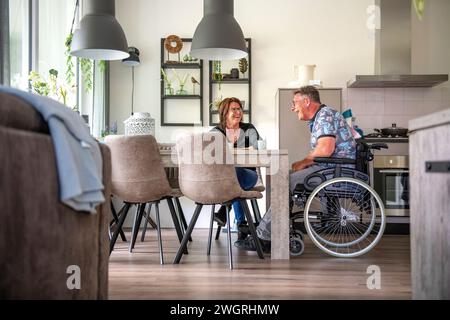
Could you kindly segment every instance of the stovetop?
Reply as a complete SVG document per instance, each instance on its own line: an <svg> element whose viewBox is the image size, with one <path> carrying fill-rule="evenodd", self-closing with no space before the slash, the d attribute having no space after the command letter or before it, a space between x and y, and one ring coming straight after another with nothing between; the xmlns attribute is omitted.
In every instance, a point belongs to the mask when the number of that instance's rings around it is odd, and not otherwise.
<svg viewBox="0 0 450 320"><path fill-rule="evenodd" d="M389 135L387 136L380 133L375 132L366 135L361 138L369 142L384 142L389 143L387 142L398 143L407 143L410 139L406 136L393 136Z"/></svg>

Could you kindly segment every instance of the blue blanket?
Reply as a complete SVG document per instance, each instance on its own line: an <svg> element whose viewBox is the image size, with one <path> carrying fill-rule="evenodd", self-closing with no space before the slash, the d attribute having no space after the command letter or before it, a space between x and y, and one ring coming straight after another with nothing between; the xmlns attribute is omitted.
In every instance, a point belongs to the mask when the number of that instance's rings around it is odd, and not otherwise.
<svg viewBox="0 0 450 320"><path fill-rule="evenodd" d="M60 200L74 210L95 213L95 207L105 201L103 194L104 187L102 183L102 159L98 143L90 134L83 120L78 114L56 101L51 99L9 87L0 86L0 92L11 94L20 98L27 102L38 111L47 122L54 147L60 188Z"/></svg>

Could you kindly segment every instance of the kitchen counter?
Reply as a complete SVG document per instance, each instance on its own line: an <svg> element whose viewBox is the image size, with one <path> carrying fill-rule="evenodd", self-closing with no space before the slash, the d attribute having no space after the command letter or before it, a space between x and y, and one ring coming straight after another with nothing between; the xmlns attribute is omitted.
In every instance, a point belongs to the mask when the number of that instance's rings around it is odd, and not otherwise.
<svg viewBox="0 0 450 320"><path fill-rule="evenodd" d="M409 121L410 135L410 192L411 196L410 207L411 229L411 267L413 299L450 299L450 204L449 200L450 188L450 171L446 168L450 162L450 109L448 109ZM436 162L449 163L440 167Z"/></svg>
<svg viewBox="0 0 450 320"><path fill-rule="evenodd" d="M410 133L416 131L430 128L443 125L450 124L450 109L447 109L434 113L409 121L409 127Z"/></svg>

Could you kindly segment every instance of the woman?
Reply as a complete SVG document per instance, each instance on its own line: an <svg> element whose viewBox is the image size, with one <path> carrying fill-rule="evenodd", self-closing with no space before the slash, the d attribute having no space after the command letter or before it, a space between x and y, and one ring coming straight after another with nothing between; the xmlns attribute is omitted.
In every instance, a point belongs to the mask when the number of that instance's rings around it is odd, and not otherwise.
<svg viewBox="0 0 450 320"><path fill-rule="evenodd" d="M225 135L228 142L233 144L234 148L252 148L257 149L257 143L259 135L255 127L251 124L242 122L243 116L242 104L239 99L232 97L223 100L219 106L219 114L220 124L211 130L214 131L219 131ZM256 185L258 177L255 168L248 168L236 167L236 174L242 190L250 190ZM247 235L245 215L242 207L239 201L235 201L232 205L235 213L235 217L239 231L238 238L243 239ZM214 220L223 227L226 223L226 209L223 205L215 215Z"/></svg>

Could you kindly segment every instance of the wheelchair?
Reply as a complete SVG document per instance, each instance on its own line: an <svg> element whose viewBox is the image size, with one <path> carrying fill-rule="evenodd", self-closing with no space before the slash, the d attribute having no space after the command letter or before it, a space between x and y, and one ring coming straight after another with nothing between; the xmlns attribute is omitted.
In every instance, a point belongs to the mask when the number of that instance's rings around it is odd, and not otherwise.
<svg viewBox="0 0 450 320"><path fill-rule="evenodd" d="M323 251L333 256L347 258L360 256L368 252L377 245L383 234L386 222L383 204L379 196L370 185L369 168L369 162L373 160L372 150L388 149L387 145L383 143L374 143L370 145L363 141L357 139L356 159L334 158L314 158L315 163L329 165L307 176L302 184L297 184L290 198L290 255L295 256L301 255L304 250L304 236L305 231L316 246Z"/></svg>

